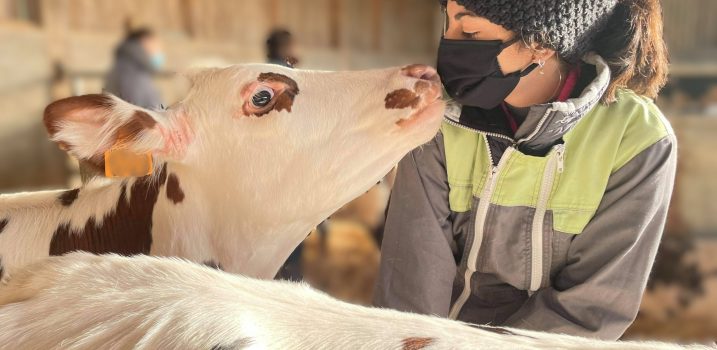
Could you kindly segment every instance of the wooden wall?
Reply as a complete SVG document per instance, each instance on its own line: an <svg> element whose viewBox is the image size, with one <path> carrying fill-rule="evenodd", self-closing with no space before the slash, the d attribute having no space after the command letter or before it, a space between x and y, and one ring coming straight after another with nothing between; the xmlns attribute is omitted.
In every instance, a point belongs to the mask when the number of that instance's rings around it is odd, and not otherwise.
<svg viewBox="0 0 717 350"><path fill-rule="evenodd" d="M240 59L263 60L263 46L266 35L272 27L283 27L292 31L306 50L309 65L321 65L322 61L335 62L331 60L311 57L311 52L322 51L340 53L383 54L417 55L425 59L435 50L441 24L437 1L394 0L151 0L0 0L0 20L13 19L33 23L50 37L51 55L62 58L67 54L64 50L73 50L72 41L93 40L86 37L102 37L111 43L120 36L127 23L136 26L148 25L157 30L174 42L189 41L223 46L237 50ZM341 64L352 68L352 62L343 60Z"/></svg>
<svg viewBox="0 0 717 350"><path fill-rule="evenodd" d="M708 59L707 54L717 55L717 1L713 0L663 0L663 6L665 21L665 37L674 58L679 60L694 58L695 54L701 59ZM711 60L717 60L717 56L712 56Z"/></svg>

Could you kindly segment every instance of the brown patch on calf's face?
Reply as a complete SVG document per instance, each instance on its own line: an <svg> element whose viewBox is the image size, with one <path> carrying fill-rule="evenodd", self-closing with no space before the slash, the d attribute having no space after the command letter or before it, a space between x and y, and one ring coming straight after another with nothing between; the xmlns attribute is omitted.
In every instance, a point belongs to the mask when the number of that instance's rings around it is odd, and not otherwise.
<svg viewBox="0 0 717 350"><path fill-rule="evenodd" d="M170 174L167 180L166 192L167 198L171 200L175 204L179 203L183 201L185 197L183 190L181 189L178 177L174 174Z"/></svg>
<svg viewBox="0 0 717 350"><path fill-rule="evenodd" d="M420 101L420 96L414 92L408 89L399 89L388 94L385 99L385 109L392 109L416 108Z"/></svg>
<svg viewBox="0 0 717 350"><path fill-rule="evenodd" d="M0 232L1 234L7 225L9 221L8 219L4 219L0 220Z"/></svg>
<svg viewBox="0 0 717 350"><path fill-rule="evenodd" d="M402 341L403 350L420 350L425 348L433 344L435 340L432 338L410 337L412 338L407 338Z"/></svg>
<svg viewBox="0 0 717 350"><path fill-rule="evenodd" d="M261 73L257 80L260 82L279 82L284 84L287 86L287 90L297 96L299 92L299 87L295 80L285 75L277 73L268 72L266 73Z"/></svg>
<svg viewBox="0 0 717 350"><path fill-rule="evenodd" d="M74 190L69 190L62 193L59 197L60 203L64 206L71 206L73 202L77 199L80 190L78 189L72 189Z"/></svg>
<svg viewBox="0 0 717 350"><path fill-rule="evenodd" d="M276 96L276 101L274 106L274 110L278 112L285 110L290 113L293 105L294 98L286 95L287 94L282 94L277 97Z"/></svg>
<svg viewBox="0 0 717 350"><path fill-rule="evenodd" d="M49 255L60 255L74 251L85 251L98 254L113 253L125 255L149 254L152 242L152 214L161 188L167 180L166 165L156 174L156 178L146 177L137 179L131 189L123 184L115 211L107 214L99 225L94 218L89 219L79 232L71 231L69 223L61 224L55 232L50 243ZM131 191L130 200L127 200L127 191Z"/></svg>
<svg viewBox="0 0 717 350"><path fill-rule="evenodd" d="M268 72L269 73L261 73L257 80L262 83L282 83L286 88L280 92L274 92L276 93L271 104L272 108L267 108L266 110L256 114L257 117L264 116L273 110L279 112L285 110L291 112L295 97L299 94L300 90L296 81L286 75Z"/></svg>

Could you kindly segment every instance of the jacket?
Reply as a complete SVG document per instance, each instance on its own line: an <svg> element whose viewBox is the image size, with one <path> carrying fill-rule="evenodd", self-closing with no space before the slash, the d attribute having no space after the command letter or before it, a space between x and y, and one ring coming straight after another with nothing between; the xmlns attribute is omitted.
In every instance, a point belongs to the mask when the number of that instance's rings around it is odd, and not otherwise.
<svg viewBox="0 0 717 350"><path fill-rule="evenodd" d="M591 54L584 59L585 81L568 101L533 106L513 137L471 118L464 118L460 107L449 109L440 133L432 141L410 153L401 161L389 208L382 246L382 261L374 302L379 306L452 318L470 322L615 340L635 319L664 227L676 169L676 138L668 122L651 100L624 89L618 92L617 102L607 105L599 102L610 81L610 70L602 58Z"/></svg>
<svg viewBox="0 0 717 350"><path fill-rule="evenodd" d="M146 52L142 47L139 41L135 40L128 40L121 44L117 49L115 53L115 60L114 65L106 79L104 91L113 94L128 102L144 108L155 110L161 108L161 100L160 95L152 80L155 71Z"/></svg>

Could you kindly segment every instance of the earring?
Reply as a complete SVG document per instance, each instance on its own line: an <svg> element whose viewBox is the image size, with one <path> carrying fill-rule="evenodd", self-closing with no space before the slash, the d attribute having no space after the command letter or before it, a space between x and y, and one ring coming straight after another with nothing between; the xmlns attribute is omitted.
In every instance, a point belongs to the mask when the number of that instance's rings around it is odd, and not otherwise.
<svg viewBox="0 0 717 350"><path fill-rule="evenodd" d="M545 74L544 67L546 63L544 60L539 60L537 63L540 69L539 73L540 75L544 75Z"/></svg>

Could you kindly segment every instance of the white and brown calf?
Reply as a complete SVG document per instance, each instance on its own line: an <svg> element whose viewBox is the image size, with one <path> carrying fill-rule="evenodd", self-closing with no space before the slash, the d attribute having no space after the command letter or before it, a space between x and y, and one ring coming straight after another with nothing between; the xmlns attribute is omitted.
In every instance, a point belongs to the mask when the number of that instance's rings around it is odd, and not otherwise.
<svg viewBox="0 0 717 350"><path fill-rule="evenodd" d="M96 178L77 190L0 195L0 263L6 274L38 258L80 250L96 253L143 254L175 256L257 278L272 278L295 246L320 222L337 209L376 183L404 154L430 139L440 126L444 104L440 99L440 83L433 69L421 65L361 72L325 72L293 70L271 65L240 65L195 72L190 78L192 86L184 100L164 111L148 111L108 95L89 95L59 100L46 108L44 120L52 139L74 156L103 169L105 151L120 146L139 154L152 153L156 166L153 176L121 179Z"/></svg>
<svg viewBox="0 0 717 350"><path fill-rule="evenodd" d="M258 280L230 274L179 259L142 256L130 258L113 255L97 256L85 253L74 253L66 256L48 258L17 271L0 289L0 346L4 349L205 349L222 350L253 349L312 350L316 349L417 350L575 349L654 350L681 349L717 349L706 346L681 346L663 343L614 342L513 329L473 326L447 319L358 306L338 301L305 285L283 282Z"/></svg>

